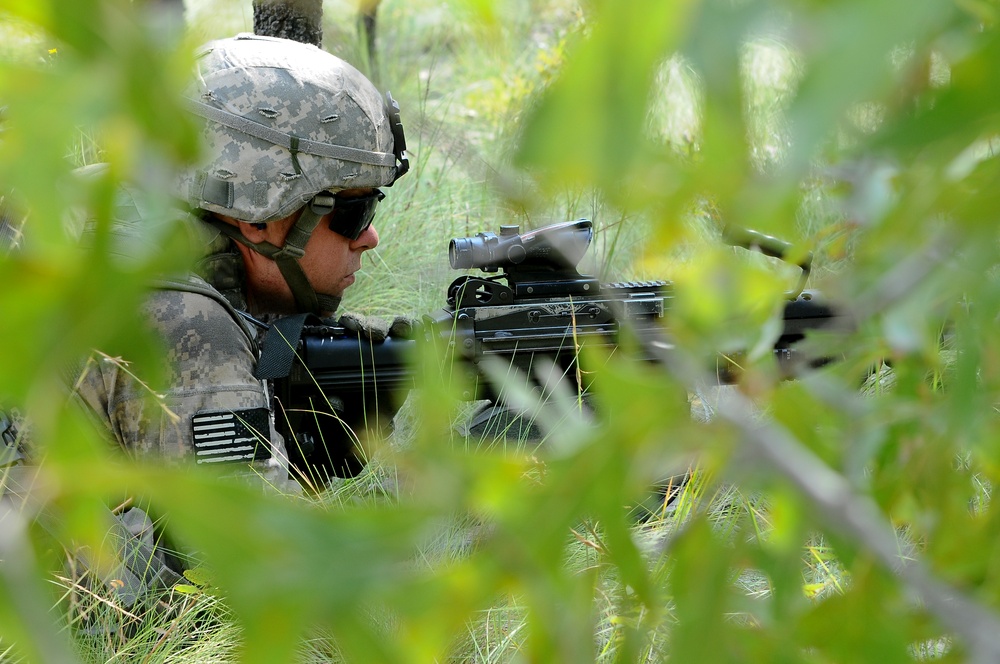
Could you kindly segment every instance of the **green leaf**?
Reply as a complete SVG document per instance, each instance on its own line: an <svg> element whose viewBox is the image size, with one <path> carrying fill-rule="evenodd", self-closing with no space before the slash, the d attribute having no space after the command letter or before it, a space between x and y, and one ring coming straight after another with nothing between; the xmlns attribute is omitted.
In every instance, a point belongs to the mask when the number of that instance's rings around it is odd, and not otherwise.
<svg viewBox="0 0 1000 664"><path fill-rule="evenodd" d="M553 187L569 184L596 187L614 199L624 203L622 188L648 168L649 150L646 131L650 87L656 72L687 27L694 2L659 2L655 0L638 0L626 3L606 2L596 3L582 38L567 51L565 67L529 112L525 122L517 160L520 165L544 171L546 181Z"/></svg>

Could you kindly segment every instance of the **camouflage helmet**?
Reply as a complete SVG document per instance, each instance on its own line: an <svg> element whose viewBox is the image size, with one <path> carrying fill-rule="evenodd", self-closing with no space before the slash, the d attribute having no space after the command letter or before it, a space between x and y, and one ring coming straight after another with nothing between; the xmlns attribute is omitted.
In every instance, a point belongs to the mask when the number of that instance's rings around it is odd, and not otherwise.
<svg viewBox="0 0 1000 664"><path fill-rule="evenodd" d="M199 55L195 80L185 95L191 112L206 119L205 136L207 161L181 175L180 192L191 206L253 223L265 223L289 216L324 191L390 185L408 169L398 109L388 93L384 99L364 74L342 60L318 47L284 39L244 34L207 43Z"/></svg>

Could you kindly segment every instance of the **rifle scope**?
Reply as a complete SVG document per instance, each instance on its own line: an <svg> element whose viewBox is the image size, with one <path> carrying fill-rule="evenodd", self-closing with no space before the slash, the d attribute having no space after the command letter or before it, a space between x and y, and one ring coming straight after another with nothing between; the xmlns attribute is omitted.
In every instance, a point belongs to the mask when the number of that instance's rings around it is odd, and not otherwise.
<svg viewBox="0 0 1000 664"><path fill-rule="evenodd" d="M449 245L449 261L453 269L479 269L489 272L516 267L538 269L554 269L575 268L589 247L593 235L592 222L586 218L551 225L521 234L517 226L501 226L500 235L489 232L483 232L471 237L453 238Z"/></svg>

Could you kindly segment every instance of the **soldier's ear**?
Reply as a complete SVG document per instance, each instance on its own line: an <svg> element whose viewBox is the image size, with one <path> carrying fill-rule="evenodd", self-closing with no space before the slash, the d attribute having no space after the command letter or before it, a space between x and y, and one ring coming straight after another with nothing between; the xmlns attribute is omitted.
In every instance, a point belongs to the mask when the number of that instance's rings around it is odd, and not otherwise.
<svg viewBox="0 0 1000 664"><path fill-rule="evenodd" d="M271 228L272 224L256 224L240 221L236 221L237 226L244 237L251 242L256 243L267 241L277 245L274 241L276 228Z"/></svg>

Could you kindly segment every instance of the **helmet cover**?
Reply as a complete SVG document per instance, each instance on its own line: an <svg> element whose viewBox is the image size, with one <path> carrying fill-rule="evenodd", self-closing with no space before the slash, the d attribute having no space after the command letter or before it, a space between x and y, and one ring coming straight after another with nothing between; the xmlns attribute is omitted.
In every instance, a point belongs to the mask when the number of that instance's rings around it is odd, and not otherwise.
<svg viewBox="0 0 1000 664"><path fill-rule="evenodd" d="M186 94L191 111L206 119L204 134L205 161L181 174L180 192L190 205L252 223L265 223L286 217L309 202L318 192L389 185L398 177L393 132L384 100L372 83L352 65L315 46L284 39L245 34L205 44L198 60L195 79Z"/></svg>

